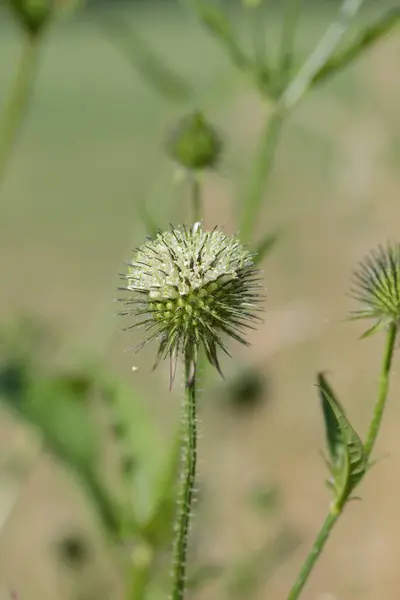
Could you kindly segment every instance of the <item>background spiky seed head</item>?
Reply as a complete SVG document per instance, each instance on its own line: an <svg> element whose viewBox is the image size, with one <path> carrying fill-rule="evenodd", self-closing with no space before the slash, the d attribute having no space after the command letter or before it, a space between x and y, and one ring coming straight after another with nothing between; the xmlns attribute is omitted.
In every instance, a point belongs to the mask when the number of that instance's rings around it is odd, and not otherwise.
<svg viewBox="0 0 400 600"><path fill-rule="evenodd" d="M358 269L354 274L351 295L363 305L362 309L353 312L352 316L354 319L369 318L377 319L377 323L367 333L372 333L387 326L391 323L400 323L400 244L389 243L386 247L379 246L377 250L373 250L361 261Z"/></svg>
<svg viewBox="0 0 400 600"><path fill-rule="evenodd" d="M206 120L203 114L199 112L195 112L179 121L168 137L166 143L166 147L169 154L177 163L189 170L200 170L214 167L219 159L222 148L222 144L221 140L213 126Z"/></svg>
<svg viewBox="0 0 400 600"><path fill-rule="evenodd" d="M131 293L129 298L121 301L134 306L120 314L142 317L140 321L127 329L142 324L150 333L139 347L156 338L160 341L158 359L171 357L171 380L175 371L177 357L182 354L195 362L199 346L203 347L210 363L220 371L217 350L228 352L223 338L224 334L246 344L243 333L256 317L257 306L262 297L258 274L251 255L236 238L227 236L221 230L205 231L199 222L189 229L184 226L163 233L159 232L154 240L150 239L135 252L124 278L127 283L124 289Z"/></svg>

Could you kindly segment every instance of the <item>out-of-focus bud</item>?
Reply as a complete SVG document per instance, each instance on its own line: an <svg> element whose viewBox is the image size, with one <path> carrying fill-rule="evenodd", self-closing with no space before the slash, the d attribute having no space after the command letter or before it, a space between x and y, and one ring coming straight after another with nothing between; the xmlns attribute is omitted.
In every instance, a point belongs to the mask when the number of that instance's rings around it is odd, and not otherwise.
<svg viewBox="0 0 400 600"><path fill-rule="evenodd" d="M48 23L55 7L55 0L9 0L11 8L22 26L32 36L38 35Z"/></svg>
<svg viewBox="0 0 400 600"><path fill-rule="evenodd" d="M190 170L200 170L208 168L213 168L216 164L220 156L222 148L222 143L215 129L205 118L201 112L196 112L180 120L172 132L168 137L166 144L167 150L169 154L177 163Z"/></svg>
<svg viewBox="0 0 400 600"><path fill-rule="evenodd" d="M240 412L246 412L258 408L268 395L268 378L255 367L250 367L239 372L230 383L228 387L228 402L232 408Z"/></svg>

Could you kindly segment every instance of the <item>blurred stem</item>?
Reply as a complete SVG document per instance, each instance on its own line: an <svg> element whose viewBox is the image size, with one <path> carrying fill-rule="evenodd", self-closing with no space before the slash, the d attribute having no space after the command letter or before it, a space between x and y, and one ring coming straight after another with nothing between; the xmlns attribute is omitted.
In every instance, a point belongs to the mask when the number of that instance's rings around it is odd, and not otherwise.
<svg viewBox="0 0 400 600"><path fill-rule="evenodd" d="M338 47L344 36L348 30L351 22L358 12L363 4L364 0L343 0L340 6L337 19L331 23L326 32L317 45L296 76L292 79L282 97L282 105L287 109L292 109L312 85L313 79L318 72L327 62Z"/></svg>
<svg viewBox="0 0 400 600"><path fill-rule="evenodd" d="M267 182L272 169L281 131L285 118L284 114L280 111L276 109L272 116L268 118L263 132L261 138L250 178L249 188L244 203L244 212L242 218L240 230L241 239L243 243L249 243L253 237L254 227L259 216L260 211Z"/></svg>
<svg viewBox="0 0 400 600"><path fill-rule="evenodd" d="M171 600L183 600L185 596L188 539L193 500L197 458L197 432L196 397L197 383L196 376L197 366L192 354L189 351L185 358L185 394L183 407L184 415L184 421L182 445L182 466L178 505L178 512L175 524L175 535L173 553L172 589Z"/></svg>
<svg viewBox="0 0 400 600"><path fill-rule="evenodd" d="M298 576L296 581L289 594L286 600L297 600L299 597L319 557L332 530L340 515L340 513L329 513L324 522L312 548Z"/></svg>
<svg viewBox="0 0 400 600"><path fill-rule="evenodd" d="M285 4L281 42L281 56L279 68L280 69L282 84L284 87L288 83L293 65L295 36L301 8L301 0L286 0L286 6Z"/></svg>
<svg viewBox="0 0 400 600"><path fill-rule="evenodd" d="M143 545L136 549L132 558L133 562L131 573L131 580L127 598L130 600L144 600L146 597L146 593L151 576L154 556L154 549L146 545Z"/></svg>
<svg viewBox="0 0 400 600"><path fill-rule="evenodd" d="M365 455L369 459L377 438L382 420L383 413L385 408L389 387L389 379L396 339L398 327L397 323L392 323L388 329L379 387L378 398L372 418L364 447ZM329 513L307 558L289 595L287 600L297 600L310 574L322 551L327 540L345 505L350 500L347 498L345 503L338 512L334 511Z"/></svg>
<svg viewBox="0 0 400 600"><path fill-rule="evenodd" d="M203 216L203 209L202 204L201 191L200 174L195 171L190 173L191 190L191 194L193 213L193 222L195 223L201 221Z"/></svg>
<svg viewBox="0 0 400 600"><path fill-rule="evenodd" d="M367 460L370 456L376 441L385 408L389 387L389 379L398 327L396 323L392 323L388 329L384 356L380 378L379 386L378 399L375 406L371 422L369 428L364 448Z"/></svg>
<svg viewBox="0 0 400 600"><path fill-rule="evenodd" d="M27 33L25 36L25 43L23 48L17 73L11 92L2 113L0 123L0 183L3 180L8 162L11 156L12 152L19 130L28 107L32 93L32 87L36 74L36 70L38 59L38 54L41 38L40 34Z"/></svg>

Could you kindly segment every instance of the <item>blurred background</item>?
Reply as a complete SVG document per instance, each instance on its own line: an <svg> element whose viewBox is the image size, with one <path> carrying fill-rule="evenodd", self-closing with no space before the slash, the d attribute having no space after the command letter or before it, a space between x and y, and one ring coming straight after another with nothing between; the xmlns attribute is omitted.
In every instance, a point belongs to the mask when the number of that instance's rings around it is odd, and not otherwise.
<svg viewBox="0 0 400 600"><path fill-rule="evenodd" d="M155 348L153 344L138 354L125 350L141 341L141 332L118 333L126 323L115 315L118 274L146 233L146 222L153 218L161 229L190 218L187 191L165 151L164 138L177 118L199 107L216 126L225 143L222 162L204 178L205 224L236 232L236 214L266 110L246 78L233 67L218 44L180 4L172 1L126 2L91 0L85 8L66 15L50 27L42 48L32 102L2 184L0 203L0 394L5 400L0 415L0 599L37 600L112 600L127 598L126 561L141 565L160 544L163 550L151 562L144 599L166 598L169 538L160 523L150 533L139 530L120 547L104 530L107 512L98 479L117 504L127 490L138 522L144 523L174 456L182 384L168 392L168 364L150 374ZM233 360L224 360L225 383L211 374L202 397L198 509L193 533L193 565L202 566L199 585L193 587L190 597L208 600L220 598L284 599L327 511L329 494L323 483L327 473L319 452L324 448L324 430L315 383L317 371L324 369L359 433L364 436L376 394L383 340L379 335L360 342L363 326L345 319L353 304L347 295L353 269L367 250L389 239L399 241L400 203L400 39L397 33L382 40L373 50L325 85L309 94L285 124L256 234L279 230L283 234L262 265L268 295L264 323L250 335L251 348L232 346ZM304 600L397 600L400 592L400 520L397 507L400 487L400 367L395 363L389 406L375 453L383 458L360 487L361 502L349 504L304 592ZM303 2L296 45L299 61L309 53L337 10L338 1ZM269 0L261 13L235 6L231 13L247 45L255 28L263 26L270 53L280 33L282 3ZM4 102L15 73L22 42L19 28L4 8L0 14L0 102ZM146 48L158 55L175 84L152 76ZM399 3L368 1L356 26ZM36 399L26 410L25 399ZM116 410L116 393L123 407ZM129 423L129 435L120 430Z"/></svg>

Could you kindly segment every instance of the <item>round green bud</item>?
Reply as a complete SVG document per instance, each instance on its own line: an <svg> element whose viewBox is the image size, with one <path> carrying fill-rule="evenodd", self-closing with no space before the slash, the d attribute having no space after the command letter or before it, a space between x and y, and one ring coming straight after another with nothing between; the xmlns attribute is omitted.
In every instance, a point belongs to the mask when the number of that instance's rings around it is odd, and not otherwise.
<svg viewBox="0 0 400 600"><path fill-rule="evenodd" d="M204 116L199 111L180 120L170 136L168 137L166 145L169 155L179 164L189 170L200 170L208 168L213 168L216 164L220 156L222 148L221 140L212 125L208 123Z"/></svg>
<svg viewBox="0 0 400 600"><path fill-rule="evenodd" d="M32 36L39 34L48 23L55 7L55 0L9 0L11 8L24 29Z"/></svg>

